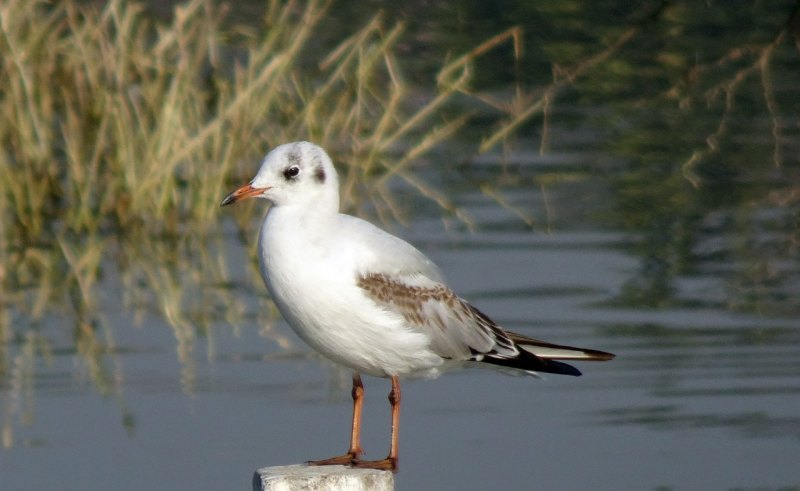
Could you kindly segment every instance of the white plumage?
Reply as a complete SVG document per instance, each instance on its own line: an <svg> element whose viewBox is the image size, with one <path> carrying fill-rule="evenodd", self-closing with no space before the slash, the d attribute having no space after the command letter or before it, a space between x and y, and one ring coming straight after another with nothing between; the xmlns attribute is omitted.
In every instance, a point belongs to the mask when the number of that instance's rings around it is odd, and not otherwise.
<svg viewBox="0 0 800 491"><path fill-rule="evenodd" d="M266 156L255 178L226 197L222 206L250 197L266 198L273 203L261 228L258 247L261 272L272 298L291 327L309 345L328 359L354 370L354 422L350 451L343 456L316 462L320 464L345 463L366 467L396 469L396 435L394 431L392 449L386 460L368 462L359 460L358 428L360 421L360 395L363 391L358 373L391 378L399 407L399 376L417 374L435 376L446 366L480 362L531 373L540 371L580 376L577 369L554 359L608 360L614 356L603 352L550 344L503 330L486 316L453 293L446 285L436 265L413 246L365 221L339 212L338 178L331 160L322 148L307 142L296 142L278 146ZM393 402L393 429L397 422Z"/></svg>

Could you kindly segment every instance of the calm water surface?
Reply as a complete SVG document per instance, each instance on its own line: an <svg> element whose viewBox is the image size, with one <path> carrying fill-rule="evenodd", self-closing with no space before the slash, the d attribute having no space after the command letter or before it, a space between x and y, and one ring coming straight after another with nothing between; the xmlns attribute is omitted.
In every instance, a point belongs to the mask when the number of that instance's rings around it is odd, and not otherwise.
<svg viewBox="0 0 800 491"><path fill-rule="evenodd" d="M439 264L455 290L508 329L550 341L617 353L614 362L577 364L584 377L513 378L490 370L466 370L431 380L404 383L398 489L800 489L800 312L798 130L797 52L789 44L776 60L774 97L779 106L781 162L774 162L772 130L756 86L728 126L727 147L695 169L705 184L696 189L682 166L719 122L719 113L684 114L663 101L650 106L638 98L653 88L641 80L625 106L618 91L607 104L586 104L578 90L552 112L548 150L541 155L538 138L525 139L505 154L453 160L461 144L442 150L420 177L438 186L475 221L472 229L399 184L396 189L408 224L388 223L389 230L413 242ZM55 489L187 489L196 490L249 489L253 471L262 466L290 464L341 453L349 442L349 375L311 354L270 308L251 254L262 209L241 207L225 213L253 215L254 227L241 237L230 219L221 219L217 235L187 242L111 236L102 245L107 266L96 290L97 333L79 333L69 305L53 306L36 322L10 307L3 313L19 334L6 341L0 384L3 448L0 452L0 490ZM366 377L364 445L368 458L383 458L389 443L388 381ZM478 190L487 182L496 183L507 208ZM592 79L619 83L616 71ZM642 73L653 66L641 55ZM529 133L540 135L540 120Z"/></svg>
<svg viewBox="0 0 800 491"><path fill-rule="evenodd" d="M545 380L505 376L489 370L471 370L404 384L399 489L647 489L778 489L799 485L796 464L800 425L797 409L800 398L800 333L794 318L737 313L711 306L654 308L621 308L615 301L640 263L625 246L631 238L617 231L580 225L549 234L525 230L492 203L473 211L489 220L474 233L444 230L437 219L418 217L402 234L419 245L441 265L456 290L510 329L553 341L604 349L619 355L612 363L582 364L583 378L549 377ZM0 467L4 490L67 487L71 489L247 489L252 471L259 466L295 463L340 451L346 445L350 409L346 376L315 357L279 322L276 334L289 340L286 350L251 322L235 329L218 322L182 361L174 330L162 319L146 313L139 319L117 308L118 286L111 277L103 300L108 324L113 326L116 349L103 368L120 388L102 396L97 389L96 376L70 345L67 331L47 362L38 360L32 388L35 402L12 385L4 389L4 402L12 406L11 418L25 418L13 426L15 444L3 452ZM388 381L368 378L364 445L370 457L382 457L388 445ZM722 286L719 276L680 277L676 294L689 298L717 297ZM221 241L232 262L245 261L242 245L228 237ZM255 295L249 285L236 285L236 294Z"/></svg>

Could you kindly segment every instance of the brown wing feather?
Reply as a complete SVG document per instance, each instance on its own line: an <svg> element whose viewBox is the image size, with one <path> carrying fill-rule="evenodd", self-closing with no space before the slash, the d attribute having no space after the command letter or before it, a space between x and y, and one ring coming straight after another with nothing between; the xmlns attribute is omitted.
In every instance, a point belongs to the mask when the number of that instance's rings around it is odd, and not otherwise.
<svg viewBox="0 0 800 491"><path fill-rule="evenodd" d="M552 359L610 359L613 355L593 350L586 350L546 343L505 331L487 316L452 292L446 285L421 275L392 276L381 273L371 273L358 277L357 283L372 300L386 309L400 314L410 326L426 333L431 338L431 348L442 357L459 361L478 361L533 372L544 372L574 375L580 375L579 371L571 366ZM540 356L533 350L538 346L565 351L557 356ZM571 350L576 353L570 356L567 350Z"/></svg>

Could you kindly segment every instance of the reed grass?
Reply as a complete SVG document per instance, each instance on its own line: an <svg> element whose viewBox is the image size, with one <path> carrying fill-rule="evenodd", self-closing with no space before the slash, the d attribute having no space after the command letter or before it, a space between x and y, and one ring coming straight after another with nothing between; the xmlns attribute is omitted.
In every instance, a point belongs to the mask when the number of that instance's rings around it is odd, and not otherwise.
<svg viewBox="0 0 800 491"><path fill-rule="evenodd" d="M10 379L14 388L3 401L3 445L13 446L13 419L26 412L19 399L30 393L38 359L49 359L54 339L37 331L37 326L65 313L85 375L102 394L119 394L123 377L116 358L113 330L104 319L98 285L109 269L118 273L125 307L137 314L152 308L172 326L182 367L183 389L191 393L195 382L192 354L198 335L207 336L208 356L213 357L213 325L218 321L231 325L241 324L248 308L232 291L225 247L208 239L219 226L219 201L231 185L251 177L263 152L277 144L300 139L313 140L330 151L341 172L343 205L352 211L367 201L384 220L402 214L388 184L396 178L468 224L470 220L446 195L415 175L416 167L431 159L430 153L459 134L473 115L469 105L452 103L458 97L486 103L470 89L474 60L497 49L518 49L518 29L503 33L444 64L429 88L410 88L395 51L405 29L402 23L388 25L379 13L325 54L309 53L309 41L326 16L326 0L269 2L260 27L226 24L224 8L209 0L191 0L176 7L169 23L153 22L138 3L112 0L99 8L76 1L0 0L0 224L0 380ZM513 103L496 105L515 127L535 112L537 102L518 97ZM490 129L482 145L466 152L487 151L501 144L513 133L502 124ZM229 215L241 233L253 231L251 218L244 213ZM270 329L268 308L258 322L282 346L289 342ZM500 193L486 186L486 194L505 204ZM259 282L253 274L243 281Z"/></svg>
<svg viewBox="0 0 800 491"><path fill-rule="evenodd" d="M330 150L342 173L343 204L351 210L367 199L384 218L400 214L387 184L397 176L447 211L469 221L441 192L414 176L413 170L432 150L455 135L469 121L470 111L453 109L452 98L470 93L471 62L514 38L514 32L499 35L442 67L436 86L421 94L407 86L394 50L405 29L402 24L387 26L379 13L326 54L317 57L303 51L327 11L325 1L268 3L261 30L239 25L223 25L224 10L207 0L192 0L176 8L170 24L158 24L146 17L140 4L114 0L99 9L69 0L62 2L4 0L0 4L0 71L6 84L0 96L0 273L5 298L15 297L33 319L40 317L52 300L70 290L76 312L90 309L92 290L104 258L100 238L106 235L199 237L218 227L219 201L232 182L249 178L266 149L286 141L310 138ZM251 226L245 214L236 214L240 229ZM310 57L318 68L307 69Z"/></svg>
<svg viewBox="0 0 800 491"><path fill-rule="evenodd" d="M197 230L214 226L219 200L232 176L250 176L260 155L279 142L309 138L331 150L343 171L343 203L351 208L359 198L355 184L367 182L368 196L386 211L396 212L385 186L389 177L400 176L449 211L456 211L441 193L410 178L406 172L438 145L452 138L469 121L470 111L447 106L456 95L470 94L471 62L511 40L518 52L518 28L497 36L441 67L437 85L421 96L407 86L394 52L404 25L387 26L379 14L317 61L318 70L302 70L298 64L311 56L303 50L326 13L325 1L269 3L263 31L241 26L222 26L223 9L206 0L193 0L177 7L170 25L159 25L144 16L141 5L115 0L99 10L69 1L61 2L6 0L0 3L2 59L0 69L8 82L1 98L0 148L0 218L4 230L14 230L25 242L65 230L77 233L138 228L153 233L181 234L185 225ZM487 151L511 132L507 129L488 135L480 150ZM511 123L519 126L519 114Z"/></svg>
<svg viewBox="0 0 800 491"><path fill-rule="evenodd" d="M5 191L1 202L4 231L12 228L28 238L37 238L58 229L80 232L139 226L153 232L179 233L181 225L204 228L212 223L227 180L237 163L248 162L275 142L308 137L326 144L348 135L358 151L371 141L386 144L381 132L367 134L373 127L384 130L399 114L385 111L397 107L397 84L386 108L366 107L384 95L373 93L378 63L385 62L397 28L384 37L377 18L336 50L330 62L339 62L322 87L311 88L292 70L304 45L325 10L319 2L309 2L301 12L294 3L270 11L266 22L273 27L264 38L252 34L243 57L225 43L230 34L220 27L221 12L209 2L193 1L177 8L170 26L155 26L143 17L141 6L113 0L100 12L68 2L51 5L45 2L6 1L2 5L2 70L8 83L2 101L0 180ZM228 63L220 54L227 49L233 51L234 63ZM368 169L373 158L361 161Z"/></svg>
<svg viewBox="0 0 800 491"><path fill-rule="evenodd" d="M401 218L404 209L392 192L397 180L470 226L472 220L442 191L420 177L418 167L431 163L449 165L434 152L457 140L464 156L505 149L533 118L541 118L540 153L548 152L550 113L561 95L642 36L670 2L647 3L633 24L587 52L554 62L552 82L537 88L515 87L510 95L488 95L472 86L480 59L506 49L520 63L523 30L516 26L446 59L428 85L408 85L398 53L406 28L377 14L325 52L312 42L326 20L328 1L270 1L256 26L226 22L225 8L209 0L190 0L177 6L168 22L154 21L138 3L114 0L95 7L75 0L0 0L0 373L3 446L14 446L16 426L31 420L36 372L65 340L76 355L76 371L104 396L119 396L124 380L112 326L107 320L109 308L122 307L140 325L156 314L173 328L183 390L191 394L197 383L195 351L202 337L208 359L215 358L215 326L234 330L255 324L279 346L291 342L272 328L275 311L264 294L252 263L234 271L230 259L247 255L220 236L219 228L240 233L254 247L252 213L229 213L220 221L219 199L234 185L251 178L263 153L279 143L307 138L327 148L340 170L344 208L358 213L366 204L386 222ZM783 170L788 154L779 142L789 130L770 80L770 65L799 17L795 6L786 26L762 46L736 47L710 63L693 66L663 97L683 107L724 105L718 125L701 133L701 142L668 185L679 190L684 178L697 185L699 163L715 155L735 120L733 102L746 87L743 82L758 75L772 131L772 165ZM516 209L497 186L484 182L475 187L531 227L537 219L525 210ZM478 138L460 138L476 112L489 110L495 119ZM790 184L765 198L782 207L798 203L797 187ZM551 213L546 186L553 175L538 175L547 218ZM725 71L744 54L751 57L742 69ZM695 199L672 190L670 201Z"/></svg>

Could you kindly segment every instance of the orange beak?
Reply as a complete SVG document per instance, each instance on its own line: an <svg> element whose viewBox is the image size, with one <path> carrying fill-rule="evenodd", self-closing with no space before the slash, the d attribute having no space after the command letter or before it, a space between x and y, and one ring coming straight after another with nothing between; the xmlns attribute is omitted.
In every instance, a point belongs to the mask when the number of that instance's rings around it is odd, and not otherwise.
<svg viewBox="0 0 800 491"><path fill-rule="evenodd" d="M221 203L221 206L226 206L241 200L261 195L267 188L257 188L248 183L240 187L227 195Z"/></svg>

